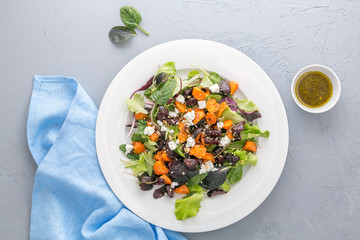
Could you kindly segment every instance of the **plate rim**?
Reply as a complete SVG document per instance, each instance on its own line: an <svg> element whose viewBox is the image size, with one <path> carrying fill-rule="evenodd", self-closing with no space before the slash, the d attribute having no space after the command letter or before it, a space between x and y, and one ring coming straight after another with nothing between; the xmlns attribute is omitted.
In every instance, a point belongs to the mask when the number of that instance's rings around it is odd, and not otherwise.
<svg viewBox="0 0 360 240"><path fill-rule="evenodd" d="M183 39L163 43L150 48L139 54L130 61L118 72L109 85L104 95L100 105L96 122L96 129L95 133L96 149L99 164L105 179L110 188L116 197L121 201L112 186L109 175L109 170L103 161L101 161L101 156L105 150L100 143L102 135L100 127L104 122L104 116L103 111L105 102L108 101L107 95L110 90L115 84L116 80L123 70L127 68L127 66L132 64L137 61L143 56L151 52L155 51L164 47L168 47L172 45L191 44L203 44L212 45L215 47L226 48L237 54L240 54L257 67L267 78L268 82L275 91L272 92L274 93L281 106L276 106L282 113L284 127L282 129L284 136L286 139L282 148L287 150L281 152L282 157L281 166L278 167L276 175L272 177L272 182L261 195L261 199L254 205L252 209L248 209L243 215L243 216L237 219L233 219L224 224L220 224L219 226L197 230L190 230L181 228L158 225L159 224L148 221L155 225L171 230L191 233L213 231L230 225L244 218L256 209L270 194L276 185L284 168L287 157L289 141L289 128L287 116L284 104L278 91L271 79L259 65L249 57L240 51L236 49L221 43L208 40L196 39ZM134 213L141 218L148 222L138 214Z"/></svg>

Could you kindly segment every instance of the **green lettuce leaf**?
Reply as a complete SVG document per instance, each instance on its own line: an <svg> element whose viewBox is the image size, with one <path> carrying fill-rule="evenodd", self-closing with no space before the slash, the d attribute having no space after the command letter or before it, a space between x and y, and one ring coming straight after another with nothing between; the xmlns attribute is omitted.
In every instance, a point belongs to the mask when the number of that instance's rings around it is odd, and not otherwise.
<svg viewBox="0 0 360 240"><path fill-rule="evenodd" d="M195 70L193 70L189 72L188 75L188 79L190 79L195 76L199 74L199 71Z"/></svg>
<svg viewBox="0 0 360 240"><path fill-rule="evenodd" d="M154 152L150 151L147 153L142 153L140 157L140 158L139 162L140 161L143 159L145 163L146 168L146 172L147 171L149 176L151 176L153 172L154 159L153 158L153 153Z"/></svg>
<svg viewBox="0 0 360 240"><path fill-rule="evenodd" d="M253 165L254 167L257 163L257 156L251 152L248 152L244 150L233 148L227 148L225 151L225 153L230 153L234 155L239 156L240 160L239 159L239 163L243 165L246 164Z"/></svg>
<svg viewBox="0 0 360 240"><path fill-rule="evenodd" d="M225 120L229 120L228 119L233 121L233 123L238 123L243 121L247 121L245 119L235 112L233 111L228 107L223 111L223 114L222 112L221 117L224 117Z"/></svg>
<svg viewBox="0 0 360 240"><path fill-rule="evenodd" d="M193 217L197 214L201 206L200 203L203 197L203 194L198 192L188 196L187 196L181 199L176 200L175 205L175 215L178 220L184 220L188 218Z"/></svg>
<svg viewBox="0 0 360 240"><path fill-rule="evenodd" d="M228 182L226 181L218 188L226 192L230 191L230 187L231 188Z"/></svg>
<svg viewBox="0 0 360 240"><path fill-rule="evenodd" d="M257 164L257 156L251 152L248 152L247 155L247 160L246 158L245 164L248 164L254 166Z"/></svg>
<svg viewBox="0 0 360 240"><path fill-rule="evenodd" d="M205 99L206 100L211 99L211 98L216 100L218 102L224 97L220 94L216 93L212 93L208 95Z"/></svg>
<svg viewBox="0 0 360 240"><path fill-rule="evenodd" d="M248 123L244 125L244 129L241 133L240 135L242 140L251 139L257 137L263 137L268 138L270 134L269 131L267 131L261 132L258 125L254 125L252 126Z"/></svg>
<svg viewBox="0 0 360 240"><path fill-rule="evenodd" d="M160 67L156 74L157 76L160 73L165 73L171 75L175 75L176 73L175 62L168 62L166 63Z"/></svg>
<svg viewBox="0 0 360 240"><path fill-rule="evenodd" d="M258 110L257 106L251 101L247 99L241 100L234 98L234 99L237 104L239 108L247 112L251 112L256 111Z"/></svg>
<svg viewBox="0 0 360 240"><path fill-rule="evenodd" d="M147 124L145 120L137 120L137 130L136 132L140 134L144 134L144 130L147 126Z"/></svg>
<svg viewBox="0 0 360 240"><path fill-rule="evenodd" d="M132 112L137 113L141 113L148 114L148 113L144 108L144 97L139 94L134 94L133 98L131 99L126 99L126 102L128 106L129 111Z"/></svg>
<svg viewBox="0 0 360 240"><path fill-rule="evenodd" d="M205 87L209 87L213 85L212 81L210 80L208 76L205 76L202 80L200 84L201 86Z"/></svg>
<svg viewBox="0 0 360 240"><path fill-rule="evenodd" d="M136 176L137 176L143 173L148 171L144 157L140 157L139 161L138 159L138 165L130 168L133 170L133 174Z"/></svg>
<svg viewBox="0 0 360 240"><path fill-rule="evenodd" d="M190 193L194 193L196 192L201 193L205 191L200 185L194 185L192 186L187 186L190 192Z"/></svg>

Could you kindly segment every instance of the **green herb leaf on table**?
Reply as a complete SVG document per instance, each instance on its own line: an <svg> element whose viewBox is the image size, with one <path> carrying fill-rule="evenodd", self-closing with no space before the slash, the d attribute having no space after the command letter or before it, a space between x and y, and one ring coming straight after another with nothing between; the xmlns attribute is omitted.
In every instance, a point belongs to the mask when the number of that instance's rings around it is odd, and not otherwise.
<svg viewBox="0 0 360 240"><path fill-rule="evenodd" d="M180 220L184 220L188 218L193 217L198 213L201 206L200 203L203 197L203 193L195 193L193 194L185 197L181 199L176 200L175 205L175 214L177 219Z"/></svg>
<svg viewBox="0 0 360 240"><path fill-rule="evenodd" d="M123 22L126 26L134 29L136 27L143 31L146 35L148 35L150 34L146 31L139 25L142 20L141 14L139 12L136 8L129 6L123 6L120 10L120 15Z"/></svg>
<svg viewBox="0 0 360 240"><path fill-rule="evenodd" d="M109 33L109 38L113 43L117 44L125 42L129 40L136 35L136 33L134 29L124 26L116 26L111 29Z"/></svg>
<svg viewBox="0 0 360 240"><path fill-rule="evenodd" d="M145 110L144 105L144 97L139 94L134 94L132 99L126 99L126 102L128 106L129 111L131 112L138 113L142 113L146 114L149 113Z"/></svg>

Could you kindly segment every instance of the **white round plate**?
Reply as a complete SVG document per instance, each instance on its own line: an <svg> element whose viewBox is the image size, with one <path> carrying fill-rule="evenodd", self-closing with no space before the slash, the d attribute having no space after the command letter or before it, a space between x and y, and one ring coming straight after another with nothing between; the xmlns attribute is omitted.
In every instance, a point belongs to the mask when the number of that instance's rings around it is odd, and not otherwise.
<svg viewBox="0 0 360 240"><path fill-rule="evenodd" d="M237 50L222 44L205 40L179 40L158 45L142 53L129 62L117 75L108 88L100 106L96 128L96 148L100 165L104 175L111 189L127 208L143 219L160 227L181 232L202 232L214 230L227 226L240 220L257 208L271 192L280 176L286 160L289 138L287 116L280 96L272 82L265 72L251 59ZM231 186L231 190L226 194L210 198L204 195L200 210L196 216L183 221L178 221L174 214L175 200L165 196L159 199L152 199L153 191L141 191L136 178L128 173L120 159L127 160L125 156L119 149L119 144L130 143L130 139L125 137L128 130L124 127L129 121L129 113L125 101L135 90L139 88L158 70L159 66L173 60L178 71L191 68L195 65L207 70L216 72L227 79L238 82L242 93L257 105L262 116L257 122L262 130L270 130L270 135L269 139L259 138L258 164L248 169L239 182Z"/></svg>

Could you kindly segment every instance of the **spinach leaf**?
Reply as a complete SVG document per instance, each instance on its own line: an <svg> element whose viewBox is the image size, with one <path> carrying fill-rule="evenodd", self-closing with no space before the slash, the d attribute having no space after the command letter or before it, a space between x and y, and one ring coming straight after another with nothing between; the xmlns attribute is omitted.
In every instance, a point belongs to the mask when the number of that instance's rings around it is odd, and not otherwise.
<svg viewBox="0 0 360 240"><path fill-rule="evenodd" d="M137 123L137 133L142 134L144 134L144 130L147 126L147 124L145 120L138 120Z"/></svg>
<svg viewBox="0 0 360 240"><path fill-rule="evenodd" d="M150 95L150 99L154 101L157 104L161 105L165 105L167 102L173 95L174 90L176 86L176 80L174 79L168 79L165 83L159 86L157 90Z"/></svg>
<svg viewBox="0 0 360 240"><path fill-rule="evenodd" d="M224 80L219 76L220 75L214 72L211 72L208 77L211 81L213 84L219 84L221 80Z"/></svg>
<svg viewBox="0 0 360 240"><path fill-rule="evenodd" d="M191 178L189 180L187 184L187 186L192 186L197 185L209 174L207 173L201 173L203 174L198 174Z"/></svg>
<svg viewBox="0 0 360 240"><path fill-rule="evenodd" d="M149 141L149 137L143 134L138 133L134 133L131 138L131 141L134 142L140 142L144 143Z"/></svg>
<svg viewBox="0 0 360 240"><path fill-rule="evenodd" d="M241 179L243 171L242 170L242 165L239 161L230 171L228 175L227 176L227 180L230 185L231 185L237 182Z"/></svg>
<svg viewBox="0 0 360 240"><path fill-rule="evenodd" d="M125 42L129 40L134 36L136 35L136 32L131 28L123 26L116 26L111 29L109 33L109 38L113 43L117 44Z"/></svg>
<svg viewBox="0 0 360 240"><path fill-rule="evenodd" d="M221 94L216 93L212 93L210 94L204 99L207 100L211 98L215 99L218 103L223 97Z"/></svg>
<svg viewBox="0 0 360 240"><path fill-rule="evenodd" d="M123 6L120 10L120 12L121 18L123 22L127 27L135 29L137 27L141 30L147 35L149 35L150 34L141 27L139 25L142 20L141 16L138 10L133 7L129 6Z"/></svg>
<svg viewBox="0 0 360 240"><path fill-rule="evenodd" d="M229 148L242 149L243 149L243 147L245 144L245 140L241 140L239 141L231 142L228 146Z"/></svg>

